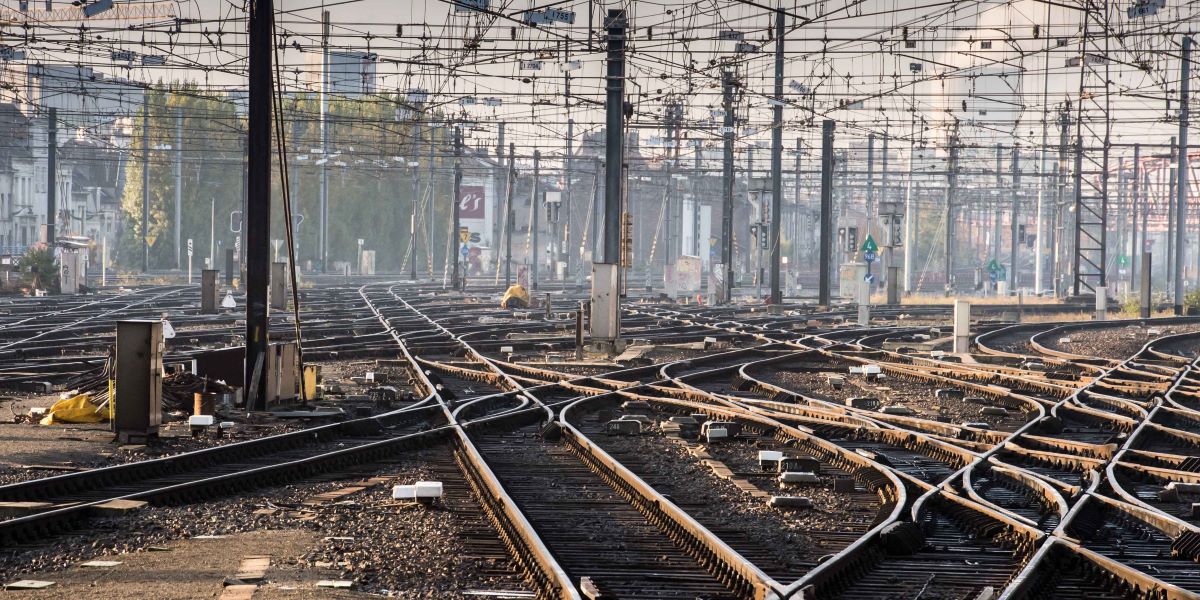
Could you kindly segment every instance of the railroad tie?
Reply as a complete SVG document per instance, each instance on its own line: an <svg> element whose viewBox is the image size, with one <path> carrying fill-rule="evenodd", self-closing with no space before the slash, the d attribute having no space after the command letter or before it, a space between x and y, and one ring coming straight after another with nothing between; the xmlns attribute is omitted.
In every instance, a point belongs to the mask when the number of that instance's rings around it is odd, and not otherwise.
<svg viewBox="0 0 1200 600"><path fill-rule="evenodd" d="M227 584L223 590L219 600L250 600L261 583L265 578L266 573L270 566L271 555L246 555L241 561L238 571L232 579L226 580Z"/></svg>

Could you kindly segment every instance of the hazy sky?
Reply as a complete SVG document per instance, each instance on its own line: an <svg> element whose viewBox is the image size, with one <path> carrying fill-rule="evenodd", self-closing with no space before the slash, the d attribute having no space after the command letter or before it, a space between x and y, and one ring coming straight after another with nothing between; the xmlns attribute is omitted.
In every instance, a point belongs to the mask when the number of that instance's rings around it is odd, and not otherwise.
<svg viewBox="0 0 1200 600"><path fill-rule="evenodd" d="M589 6L597 29L603 8L627 7L632 27L627 88L639 126L654 127L669 99L683 103L692 136L716 144L721 61L731 61L745 85L738 115L748 120L738 131L740 145L769 139L773 74L772 15L764 9L730 0L618 2L569 1L556 6L576 12L575 25L525 26L516 13L548 2L490 0L491 8L513 19L458 11L447 1L354 0L325 3L332 19L331 48L378 53L377 85L384 93L423 88L443 111L480 121L472 136L481 143L496 136L494 122L508 122L507 139L552 153L562 147L568 112L576 124L576 136L598 129L603 120L603 47L589 41ZM917 137L938 144L956 120L964 142L986 144L1020 138L1025 143L1040 143L1043 107L1055 111L1078 97L1080 68L1067 62L1080 55L1080 12L1028 0L1009 2L955 2L875 0L804 3L786 0L785 138L816 141L821 118L837 119L842 136L862 138L869 132L907 140L916 107ZM244 87L244 13L239 2L191 0L177 3L178 15L189 20L178 33L166 22L150 22L136 31L93 24L82 42L75 24L44 24L31 28L33 39L12 36L22 30L8 27L3 42L25 49L32 60L78 62L138 80L191 80L215 90ZM1165 99L1174 95L1179 77L1177 31L1195 29L1197 5L1190 1L1144 19L1129 20L1120 8L1112 8L1109 31L1127 34L1121 43L1110 37L1108 76L1114 83L1115 141L1155 139L1173 134ZM322 3L309 0L276 0L284 86L305 90L314 52L319 52ZM165 66L143 67L113 62L112 51L165 56ZM719 40L723 31L737 32L762 52L737 53L735 40ZM570 102L565 94L565 68L573 63ZM641 131L642 142L665 135L663 130ZM522 69L522 61L540 62L541 70ZM483 98L500 98L502 106L484 106ZM1101 35L1092 51L1104 50Z"/></svg>

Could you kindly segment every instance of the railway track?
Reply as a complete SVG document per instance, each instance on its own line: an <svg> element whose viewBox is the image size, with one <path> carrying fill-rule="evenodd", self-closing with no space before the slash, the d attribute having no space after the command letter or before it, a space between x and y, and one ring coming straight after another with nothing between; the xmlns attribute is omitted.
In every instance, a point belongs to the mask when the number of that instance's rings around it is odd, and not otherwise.
<svg viewBox="0 0 1200 600"><path fill-rule="evenodd" d="M330 322L306 332L306 342L320 357L386 356L404 361L424 400L405 410L148 462L0 487L0 498L47 502L46 510L0 523L0 538L29 541L81 523L92 504L123 497L180 503L271 481L373 460L443 440L507 551L542 598L691 598L943 598L1200 597L1195 569L1200 521L1191 514L1190 484L1198 487L1200 406L1196 319L1109 323L1045 323L982 327L974 355L954 359L906 346L938 338L944 307L880 309L881 326L863 330L842 324L849 312L814 314L802 307L773 314L731 307L630 306L625 324L630 337L663 347L631 363L572 364L574 300L513 315L467 297L451 300L427 287L382 282L311 292L310 317ZM153 291L142 291L57 310L62 326L149 307ZM784 487L757 463L758 451L778 451L819 472L808 487ZM24 334L29 315L0 320L0 344L36 354L51 337ZM714 444L667 424L699 420L736 424L740 435ZM773 497L805 496L818 510L769 508ZM609 422L643 418L637 434L612 436ZM1099 347L1107 335L1121 342Z"/></svg>

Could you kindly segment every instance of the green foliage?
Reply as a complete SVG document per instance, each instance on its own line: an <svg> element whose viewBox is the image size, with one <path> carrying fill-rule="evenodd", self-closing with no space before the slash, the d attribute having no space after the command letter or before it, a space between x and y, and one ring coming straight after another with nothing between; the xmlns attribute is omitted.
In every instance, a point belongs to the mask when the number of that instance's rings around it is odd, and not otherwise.
<svg viewBox="0 0 1200 600"><path fill-rule="evenodd" d="M398 270L409 247L410 216L414 210L413 173L419 177L418 196L426 194L429 171L430 132L434 133L435 171L433 234L434 245L433 270L438 273L445 255L450 205L449 148L449 128L432 128L396 121L393 103L377 97L330 102L328 133L330 153L341 152L327 163L329 204L328 243L329 261L356 261L358 237L367 240L363 249L376 250L377 269ZM245 119L227 98L204 96L193 84L172 90L158 89L149 92L149 204L147 233L150 270L175 268L174 213L176 149L182 147L181 247L193 238L194 268L199 270L210 253L210 226L215 232L217 266L224 268L224 249L233 248L238 234L230 231L231 212L243 210L243 187ZM315 96L298 96L284 101L284 129L288 139L290 191L295 212L304 219L296 229L299 264L317 263L320 210L320 154L310 151L320 147L320 103ZM121 207L124 219L117 259L122 268L141 268L143 118L135 117ZM271 239L285 239L283 195L277 154L272 155ZM427 273L425 234L417 235L418 272ZM182 144L176 144L177 110L182 113ZM392 157L421 161L420 169L410 169ZM187 267L186 250L180 251L180 268ZM429 214L422 214L418 222L429 224Z"/></svg>
<svg viewBox="0 0 1200 600"><path fill-rule="evenodd" d="M234 234L228 231L229 211L241 209L241 142L238 132L241 123L232 104L223 99L201 97L192 89L184 89L178 94L169 94L161 90L151 90L149 102L149 204L147 238L150 242L149 265L151 269L175 268L174 235L174 165L176 141L176 107L182 110L183 155L181 213L181 244L193 237L195 268L200 269L209 253L211 203L216 205L216 238L219 247L232 247ZM141 230L143 175L143 118L135 118L130 157L125 170L125 186L121 204L124 221L117 259L120 265L129 268L140 268L142 241ZM186 268L186 250L181 255L182 267Z"/></svg>
<svg viewBox="0 0 1200 600"><path fill-rule="evenodd" d="M1140 315L1141 306L1140 295L1136 294L1131 294L1126 296L1125 296L1121 304L1120 312L1124 315L1130 317L1136 317Z"/></svg>
<svg viewBox="0 0 1200 600"><path fill-rule="evenodd" d="M1136 292L1125 296L1121 305L1121 312L1130 317L1136 317L1140 316L1141 307L1141 294ZM1154 307L1170 303L1170 299L1165 292L1160 291L1153 292L1151 300L1152 312Z"/></svg>
<svg viewBox="0 0 1200 600"><path fill-rule="evenodd" d="M1184 298L1184 307L1187 314L1193 314L1193 311L1200 311L1200 288L1196 288L1186 294Z"/></svg>
<svg viewBox="0 0 1200 600"><path fill-rule="evenodd" d="M58 293L60 288L59 275L59 267L52 250L45 247L36 246L31 248L19 259L17 266L21 274L24 285L34 289L46 289L51 293Z"/></svg>

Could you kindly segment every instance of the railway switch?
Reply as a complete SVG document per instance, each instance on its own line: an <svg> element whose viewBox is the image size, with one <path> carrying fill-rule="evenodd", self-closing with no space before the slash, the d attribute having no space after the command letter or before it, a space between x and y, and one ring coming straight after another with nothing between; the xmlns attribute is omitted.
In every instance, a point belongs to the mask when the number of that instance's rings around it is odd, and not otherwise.
<svg viewBox="0 0 1200 600"><path fill-rule="evenodd" d="M779 462L779 472L785 472L792 471L819 474L822 470L820 461L812 457L802 456L798 457L786 457Z"/></svg>
<svg viewBox="0 0 1200 600"><path fill-rule="evenodd" d="M705 439L708 443L712 443L729 438L730 437L727 429L719 427L710 427L704 433Z"/></svg>
<svg viewBox="0 0 1200 600"><path fill-rule="evenodd" d="M714 428L719 428L725 430L725 437L737 437L741 434L742 426L740 423L729 421L707 421L702 427L702 433L705 434L710 430Z"/></svg>
<svg viewBox="0 0 1200 600"><path fill-rule="evenodd" d="M606 423L604 431L609 435L636 435L641 433L641 422L634 420L629 420L622 419L618 420L611 420Z"/></svg>
<svg viewBox="0 0 1200 600"><path fill-rule="evenodd" d="M778 466L784 457L783 452L767 450L760 450L758 453L758 459L761 471L778 471Z"/></svg>
<svg viewBox="0 0 1200 600"><path fill-rule="evenodd" d="M786 471L779 474L779 482L783 484L820 484L820 479L816 474L809 472L802 472Z"/></svg>
<svg viewBox="0 0 1200 600"><path fill-rule="evenodd" d="M874 397L853 397L846 399L845 404L848 407L867 410L873 410L879 407L880 403L879 399Z"/></svg>
<svg viewBox="0 0 1200 600"><path fill-rule="evenodd" d="M839 493L853 493L856 489L856 484L854 479L850 477L838 477L834 479L834 492Z"/></svg>
<svg viewBox="0 0 1200 600"><path fill-rule="evenodd" d="M769 500L769 505L774 508L789 510L794 510L811 509L813 506L812 500L806 497L796 496L774 496Z"/></svg>

